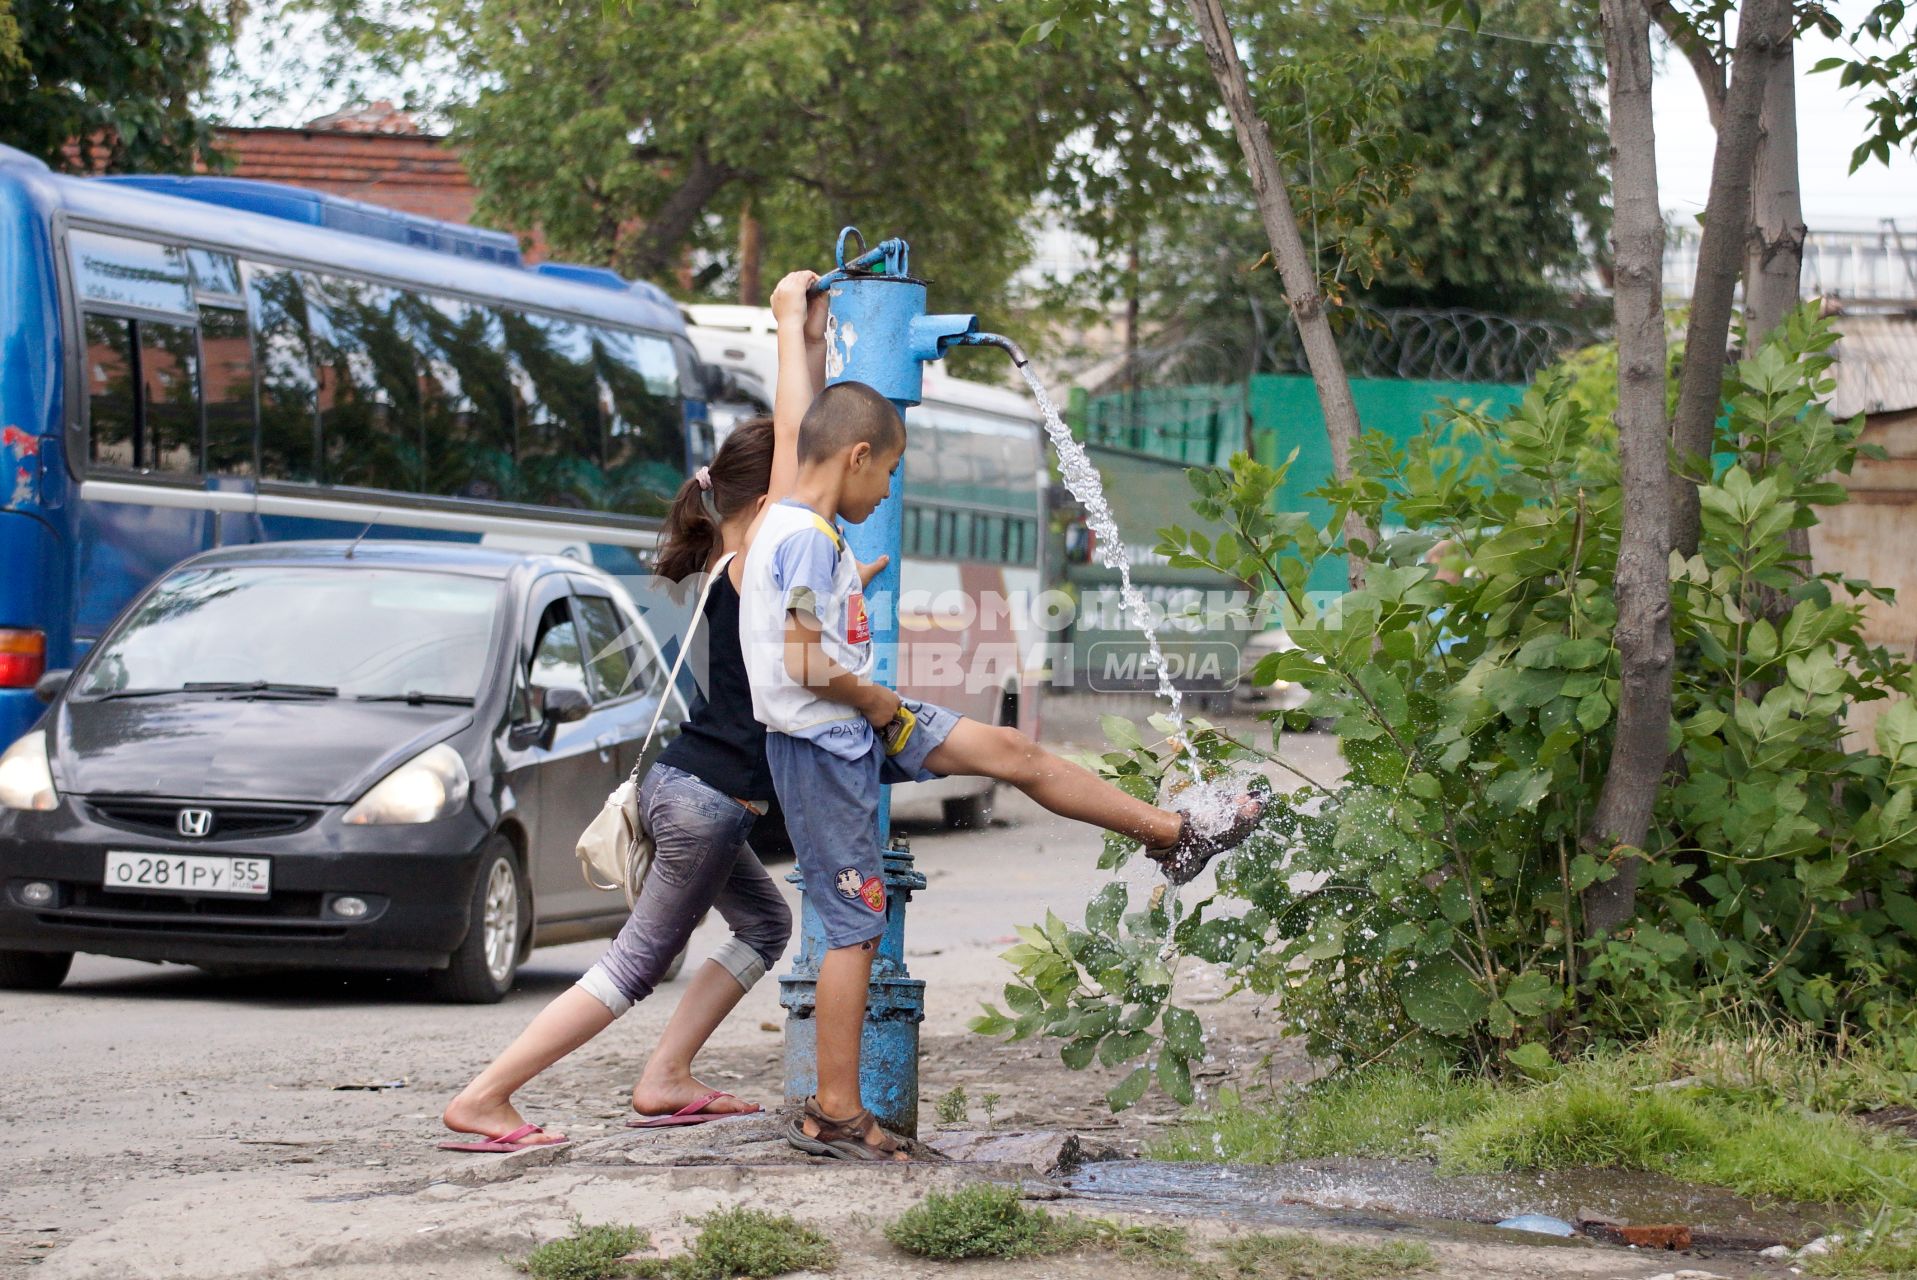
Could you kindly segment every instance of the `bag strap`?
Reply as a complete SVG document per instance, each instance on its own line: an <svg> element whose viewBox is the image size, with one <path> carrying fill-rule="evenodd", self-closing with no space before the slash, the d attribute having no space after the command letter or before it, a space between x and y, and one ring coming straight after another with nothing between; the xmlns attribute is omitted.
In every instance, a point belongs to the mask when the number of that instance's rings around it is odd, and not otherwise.
<svg viewBox="0 0 1917 1280"><path fill-rule="evenodd" d="M688 655L710 594L720 576L725 572L737 553L726 553L716 564L703 585L687 631L681 641L681 646L670 671L668 679L629 780L636 781L644 761L645 755L655 735Z"/></svg>

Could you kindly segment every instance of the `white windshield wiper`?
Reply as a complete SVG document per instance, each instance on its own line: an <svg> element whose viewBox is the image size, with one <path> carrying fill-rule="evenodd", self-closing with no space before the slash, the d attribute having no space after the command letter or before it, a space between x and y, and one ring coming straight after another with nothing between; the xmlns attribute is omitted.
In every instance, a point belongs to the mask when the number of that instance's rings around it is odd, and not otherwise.
<svg viewBox="0 0 1917 1280"><path fill-rule="evenodd" d="M359 694L355 700L362 702L404 702L410 705L421 705L425 704L470 706L475 704L475 698L470 696L422 692L413 689L403 693L387 694Z"/></svg>
<svg viewBox="0 0 1917 1280"><path fill-rule="evenodd" d="M338 697L338 687L275 682L257 680L253 681L201 682L187 682L180 688L186 692L262 694L326 698Z"/></svg>

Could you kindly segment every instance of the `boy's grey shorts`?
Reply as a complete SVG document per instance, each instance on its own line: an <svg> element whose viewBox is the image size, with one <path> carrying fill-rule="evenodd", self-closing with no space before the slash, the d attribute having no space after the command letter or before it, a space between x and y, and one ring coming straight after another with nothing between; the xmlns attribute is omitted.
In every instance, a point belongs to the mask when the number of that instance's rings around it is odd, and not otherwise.
<svg viewBox="0 0 1917 1280"><path fill-rule="evenodd" d="M768 761L807 893L819 915L829 948L853 946L877 937L884 931L886 902L881 849L877 839L876 816L881 784L930 780L939 776L925 767L925 757L946 739L961 716L940 705L906 699L917 718L916 728L898 755L887 757L875 738L865 755L847 760L816 740L769 732L767 742ZM843 732L859 733L862 722L848 722Z"/></svg>

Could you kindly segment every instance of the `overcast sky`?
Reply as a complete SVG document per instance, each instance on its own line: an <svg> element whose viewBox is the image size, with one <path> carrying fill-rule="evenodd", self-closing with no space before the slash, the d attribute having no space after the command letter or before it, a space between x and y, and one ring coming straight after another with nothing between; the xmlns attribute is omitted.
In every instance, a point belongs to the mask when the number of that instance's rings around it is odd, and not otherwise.
<svg viewBox="0 0 1917 1280"><path fill-rule="evenodd" d="M1845 51L1814 32L1801 39L1796 52L1801 179L1806 223L1813 229L1875 229L1883 218L1898 218L1907 232L1917 231L1917 162L1908 151L1893 151L1890 165L1869 161L1854 174L1848 173L1851 151L1863 136L1871 118L1864 105L1838 86L1838 72L1808 73L1821 58ZM1694 75L1681 58L1671 54L1662 60L1654 90L1660 194L1664 208L1681 217L1694 217L1705 205L1716 138ZM1871 7L1856 0L1830 0L1829 6L1848 26L1861 18Z"/></svg>

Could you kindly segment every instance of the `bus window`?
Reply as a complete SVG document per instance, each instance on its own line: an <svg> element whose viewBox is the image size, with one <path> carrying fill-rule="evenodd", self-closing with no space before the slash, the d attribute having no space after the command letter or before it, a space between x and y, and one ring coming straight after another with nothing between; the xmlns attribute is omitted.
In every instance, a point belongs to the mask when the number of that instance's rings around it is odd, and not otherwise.
<svg viewBox="0 0 1917 1280"><path fill-rule="evenodd" d="M200 430L199 356L197 335L194 327L142 320L135 324L141 392L139 397L142 414L138 466L158 472L180 475L199 474Z"/></svg>
<svg viewBox="0 0 1917 1280"><path fill-rule="evenodd" d="M228 254L188 247L184 252L195 294L203 304L210 300L216 300L237 306L244 293L237 259Z"/></svg>
<svg viewBox="0 0 1917 1280"><path fill-rule="evenodd" d="M76 229L68 232L75 268L75 281L81 300L187 316L194 314L193 300L182 251L175 247Z"/></svg>
<svg viewBox="0 0 1917 1280"><path fill-rule="evenodd" d="M259 368L259 453L262 479L311 483L315 480L317 431L316 386L310 348L307 305L296 271L254 266L247 273L256 331Z"/></svg>
<svg viewBox="0 0 1917 1280"><path fill-rule="evenodd" d="M573 509L590 506L594 449L598 436L598 396L591 361L591 341L584 327L564 320L503 310L499 314L509 358L508 373L515 400L514 470L509 500Z"/></svg>
<svg viewBox="0 0 1917 1280"><path fill-rule="evenodd" d="M418 493L422 481L419 392L412 345L397 323L394 290L384 286L330 276L308 275L305 281L318 380L317 388L324 481L332 484Z"/></svg>
<svg viewBox="0 0 1917 1280"><path fill-rule="evenodd" d="M418 354L425 460L424 492L464 498L500 501L516 495L514 401L498 314L485 307L425 294L406 294L399 308Z"/></svg>
<svg viewBox="0 0 1917 1280"><path fill-rule="evenodd" d="M678 362L670 342L662 338L613 330L595 331L595 350L606 417L602 456L607 484L607 507L626 514L663 515L684 476L686 457ZM695 453L710 448L708 441L695 441Z"/></svg>
<svg viewBox="0 0 1917 1280"><path fill-rule="evenodd" d="M251 476L254 472L254 388L252 351L246 312L206 306L200 312L201 349L203 354L202 382L204 393L206 428L206 471L212 475Z"/></svg>
<svg viewBox="0 0 1917 1280"><path fill-rule="evenodd" d="M136 403L132 358L132 321L90 314L84 318L87 347L85 370L88 401L89 461L95 465L132 469L136 464Z"/></svg>
<svg viewBox="0 0 1917 1280"><path fill-rule="evenodd" d="M98 466L191 475L198 472L200 443L199 360L197 334L192 327L147 320L136 321L87 313L86 317L89 462Z"/></svg>

